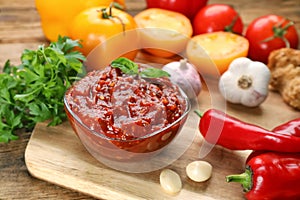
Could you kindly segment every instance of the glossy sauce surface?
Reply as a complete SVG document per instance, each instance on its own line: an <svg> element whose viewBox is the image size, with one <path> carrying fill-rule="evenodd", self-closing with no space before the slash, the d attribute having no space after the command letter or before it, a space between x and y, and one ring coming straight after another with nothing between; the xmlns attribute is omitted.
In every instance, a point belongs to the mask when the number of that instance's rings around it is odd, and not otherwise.
<svg viewBox="0 0 300 200"><path fill-rule="evenodd" d="M85 125L99 133L103 134L109 137L124 140L129 140L139 138L145 136L163 128L174 122L184 113L187 106L185 98L181 94L178 87L170 82L169 78L144 79L137 76L123 74L119 69L108 67L100 71L93 71L74 85L67 93L67 101L71 109Z"/></svg>

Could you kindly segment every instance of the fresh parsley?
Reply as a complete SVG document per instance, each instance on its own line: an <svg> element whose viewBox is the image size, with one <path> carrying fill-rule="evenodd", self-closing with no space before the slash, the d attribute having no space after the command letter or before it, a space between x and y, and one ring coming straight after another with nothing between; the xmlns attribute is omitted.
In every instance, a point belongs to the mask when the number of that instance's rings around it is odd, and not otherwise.
<svg viewBox="0 0 300 200"><path fill-rule="evenodd" d="M111 66L115 68L119 68L123 73L130 75L138 75L142 77L143 78L154 78L165 77L169 77L170 75L169 73L160 69L156 68L149 67L149 68L142 69L140 73L138 69L138 64L126 58L122 57L118 58L113 61L112 60Z"/></svg>
<svg viewBox="0 0 300 200"><path fill-rule="evenodd" d="M0 75L0 142L8 142L19 138L15 133L16 130L21 128L32 129L36 123L49 120L49 126L57 125L67 118L64 109L63 98L66 90L70 87L73 82L79 79L85 74L84 67L82 63L86 58L81 54L73 49L81 46L78 42L67 37L59 37L57 42L51 42L48 47L43 46L39 46L37 50L24 50L21 56L21 64L17 66L11 66L9 59L5 64L3 71Z"/></svg>

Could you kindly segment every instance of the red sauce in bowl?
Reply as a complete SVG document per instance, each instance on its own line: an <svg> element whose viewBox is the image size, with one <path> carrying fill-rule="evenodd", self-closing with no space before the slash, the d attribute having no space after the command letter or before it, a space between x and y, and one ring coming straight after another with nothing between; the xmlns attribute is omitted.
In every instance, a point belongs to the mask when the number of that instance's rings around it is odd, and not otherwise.
<svg viewBox="0 0 300 200"><path fill-rule="evenodd" d="M66 94L65 99L65 104L67 104L67 111L69 119L76 116L76 120L99 136L107 138L120 148L136 152L144 152L156 150L167 144L175 137L182 122L182 116L186 114L189 106L187 99L176 85L170 82L169 78L165 78L145 79L138 76L127 75L122 73L119 69L108 66L103 70L89 72L86 76L71 87ZM156 142L154 149L149 147L150 142ZM96 135L91 134L92 140L97 140ZM144 143L144 146L140 146L136 147L140 143ZM157 134L161 130L163 131Z"/></svg>

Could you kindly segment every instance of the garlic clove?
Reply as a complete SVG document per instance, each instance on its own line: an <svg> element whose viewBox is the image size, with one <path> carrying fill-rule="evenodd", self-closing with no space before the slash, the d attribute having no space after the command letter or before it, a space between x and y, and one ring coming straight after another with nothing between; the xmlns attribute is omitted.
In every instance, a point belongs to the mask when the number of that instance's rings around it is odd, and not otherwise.
<svg viewBox="0 0 300 200"><path fill-rule="evenodd" d="M164 191L165 191L170 194L175 194L179 192L180 192L181 188L182 188L182 184L180 176L174 171L169 169L164 169L160 174L160 184Z"/></svg>
<svg viewBox="0 0 300 200"><path fill-rule="evenodd" d="M211 177L212 173L212 165L209 163L205 161L194 161L190 163L189 163L186 168L186 173L188 177L192 180L196 182L202 182L207 180Z"/></svg>

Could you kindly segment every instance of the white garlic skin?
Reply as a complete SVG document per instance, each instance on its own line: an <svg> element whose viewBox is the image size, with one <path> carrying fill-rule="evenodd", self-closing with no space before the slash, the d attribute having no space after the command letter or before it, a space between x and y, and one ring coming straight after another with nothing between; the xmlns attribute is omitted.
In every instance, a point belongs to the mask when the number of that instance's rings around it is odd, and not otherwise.
<svg viewBox="0 0 300 200"><path fill-rule="evenodd" d="M162 70L166 71L167 72L171 75L170 79L175 83L186 93L189 98L194 98L198 96L201 91L202 87L200 76L198 72L194 66L192 64L188 63L186 59L181 59L183 60L171 62L163 66Z"/></svg>
<svg viewBox="0 0 300 200"><path fill-rule="evenodd" d="M248 107L255 107L259 105L264 102L268 95L268 87L271 74L267 66L263 63L257 61L253 61L245 57L241 57L234 60L230 65L227 71L222 74L219 81L219 90L222 96L229 102L237 104L241 104ZM249 85L244 85L239 81L245 77L250 81Z"/></svg>

